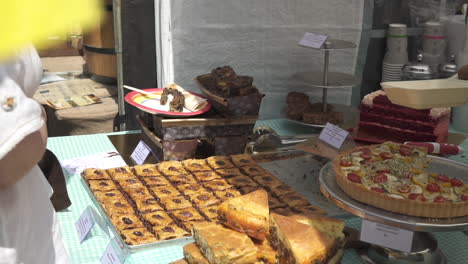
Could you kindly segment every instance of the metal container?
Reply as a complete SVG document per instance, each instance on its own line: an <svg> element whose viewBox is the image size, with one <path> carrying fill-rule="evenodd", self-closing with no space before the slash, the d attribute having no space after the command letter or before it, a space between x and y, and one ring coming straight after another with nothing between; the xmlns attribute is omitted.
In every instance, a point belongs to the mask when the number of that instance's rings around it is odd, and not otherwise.
<svg viewBox="0 0 468 264"><path fill-rule="evenodd" d="M438 66L436 65L432 65L426 64L422 62L423 58L423 54L419 54L417 57L417 62L413 63L406 64L403 68L403 80L424 80L435 79L439 77L439 73Z"/></svg>
<svg viewBox="0 0 468 264"><path fill-rule="evenodd" d="M440 65L439 68L439 78L449 78L456 74L457 74L457 66L455 62L455 55L451 55L450 61Z"/></svg>

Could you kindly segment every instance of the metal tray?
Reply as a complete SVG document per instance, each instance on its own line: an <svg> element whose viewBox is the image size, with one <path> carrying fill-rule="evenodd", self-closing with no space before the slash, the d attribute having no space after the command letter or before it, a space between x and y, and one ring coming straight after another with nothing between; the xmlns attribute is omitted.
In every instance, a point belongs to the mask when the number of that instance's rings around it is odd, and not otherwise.
<svg viewBox="0 0 468 264"><path fill-rule="evenodd" d="M320 170L320 183L322 192L330 199L339 206L345 210L364 219L409 230L424 232L444 232L468 230L468 216L451 218L430 218L405 215L391 212L365 204L353 199L341 190L336 181L331 162L329 162ZM468 183L468 165L458 162L435 156L429 156L431 160L427 172L444 173L453 177L457 177Z"/></svg>
<svg viewBox="0 0 468 264"><path fill-rule="evenodd" d="M115 227L112 223L99 202L96 199L94 195L85 180L82 177L81 180L82 184L99 213L106 223L113 234L116 238L119 244L124 246L124 251L126 254L133 253L145 250L176 245L183 246L194 241L192 237L186 237L152 243L137 245L130 245L126 244Z"/></svg>

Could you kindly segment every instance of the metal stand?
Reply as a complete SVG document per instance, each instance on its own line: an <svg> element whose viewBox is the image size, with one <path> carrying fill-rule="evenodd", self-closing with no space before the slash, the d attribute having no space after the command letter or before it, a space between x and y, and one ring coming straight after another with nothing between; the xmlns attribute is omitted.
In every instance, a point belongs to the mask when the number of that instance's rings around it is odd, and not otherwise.
<svg viewBox="0 0 468 264"><path fill-rule="evenodd" d="M428 232L443 232L468 230L468 216L441 219L420 217L411 216L394 213L359 202L355 200L342 191L336 182L331 162L321 169L319 178L321 191L327 198L343 209L355 215L367 220L403 229L415 231L413 241L411 252L403 252L382 247L375 245L370 245L369 247L358 252L363 260L367 263L372 264L376 263L381 264L421 263L438 264L443 264L447 263L446 258L437 245L437 240ZM451 175L457 175L457 177L466 178L468 174L468 165L438 157L432 156L428 171L445 171Z"/></svg>

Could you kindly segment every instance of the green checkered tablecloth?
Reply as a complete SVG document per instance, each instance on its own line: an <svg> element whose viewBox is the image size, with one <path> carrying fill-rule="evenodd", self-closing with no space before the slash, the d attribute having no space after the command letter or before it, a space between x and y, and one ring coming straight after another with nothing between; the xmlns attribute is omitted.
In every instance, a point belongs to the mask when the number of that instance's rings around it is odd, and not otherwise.
<svg viewBox="0 0 468 264"><path fill-rule="evenodd" d="M65 243L70 253L73 263L79 264L100 263L100 259L110 240L108 236L96 226L91 232L89 237L80 245L75 229L75 224L82 213L88 206L94 206L81 183L79 175L70 175L65 172L67 180L67 187L73 205L65 211L58 213L58 218L62 228ZM100 152L116 150L108 138L106 134L77 136L50 138L48 142L48 148L57 155L59 160L63 160L90 155ZM182 258L182 248L183 244L180 244L147 250L131 254L125 263L129 264L165 264L173 261ZM460 232L453 232L449 233L441 233L435 234L444 252L448 257L449 263L465 263L468 258L468 251L464 248L468 243L468 237ZM268 125L272 127L281 134L306 134L307 130L293 130L290 125L283 120L274 120L270 122L266 121L259 121L260 125ZM361 263L356 253L352 250L346 250L342 263ZM355 218L346 220L346 224L352 227L359 228L360 224L360 219ZM464 146L468 150L468 141L465 141Z"/></svg>

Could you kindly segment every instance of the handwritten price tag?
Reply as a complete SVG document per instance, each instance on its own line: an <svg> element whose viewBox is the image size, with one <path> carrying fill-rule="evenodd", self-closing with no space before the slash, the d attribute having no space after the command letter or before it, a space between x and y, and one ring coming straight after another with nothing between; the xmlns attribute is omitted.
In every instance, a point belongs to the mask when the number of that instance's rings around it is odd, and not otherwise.
<svg viewBox="0 0 468 264"><path fill-rule="evenodd" d="M150 152L150 148L142 141L140 141L135 149L131 155L131 157L135 162L138 165L140 165L144 163Z"/></svg>
<svg viewBox="0 0 468 264"><path fill-rule="evenodd" d="M343 144L349 133L349 132L338 127L328 122L321 132L319 136L319 139L338 149L340 149Z"/></svg>
<svg viewBox="0 0 468 264"><path fill-rule="evenodd" d="M316 49L320 49L325 42L328 38L328 36L320 34L306 32L301 40L300 39L299 45L307 47L315 48Z"/></svg>
<svg viewBox="0 0 468 264"><path fill-rule="evenodd" d="M413 237L414 233L411 231L397 228L373 222L363 219L362 222L361 229L360 240L370 243L400 251L409 252L411 251Z"/></svg>
<svg viewBox="0 0 468 264"><path fill-rule="evenodd" d="M101 264L121 264L125 263L126 255L123 251L118 244L115 239L112 239L109 243L101 259Z"/></svg>
<svg viewBox="0 0 468 264"><path fill-rule="evenodd" d="M75 225L78 236L80 243L82 243L91 230L95 224L96 222L91 207L87 207L84 211L78 220Z"/></svg>

